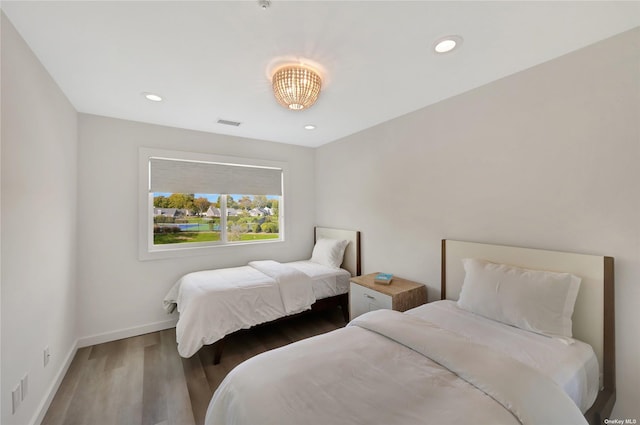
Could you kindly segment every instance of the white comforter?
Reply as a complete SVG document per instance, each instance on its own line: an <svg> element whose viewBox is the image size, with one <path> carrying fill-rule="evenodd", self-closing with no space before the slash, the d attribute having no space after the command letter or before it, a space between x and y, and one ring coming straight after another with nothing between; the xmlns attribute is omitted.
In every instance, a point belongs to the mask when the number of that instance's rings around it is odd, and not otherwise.
<svg viewBox="0 0 640 425"><path fill-rule="evenodd" d="M591 346L575 339L569 345L566 338L552 338L506 325L461 309L455 301L444 300L427 304L411 310L406 313L423 319L454 332L476 344L483 345L500 352L544 373L553 379L572 399L582 412L586 412L596 399L599 387L599 368L596 356Z"/></svg>
<svg viewBox="0 0 640 425"><path fill-rule="evenodd" d="M163 301L165 309L169 312L176 304L180 315L176 328L176 336L179 354L183 357L189 357L196 353L203 345L212 344L230 333L308 309L316 300L313 291L310 277L293 267L273 261L253 261L247 266L194 272L183 276L172 288Z"/></svg>
<svg viewBox="0 0 640 425"><path fill-rule="evenodd" d="M259 355L237 366L219 386L210 403L205 423L209 425L260 425L391 424L406 425L456 423L497 424L586 424L584 418L574 402L548 377L518 361L473 343L455 333L440 328L418 317L380 309L353 320L348 327Z"/></svg>

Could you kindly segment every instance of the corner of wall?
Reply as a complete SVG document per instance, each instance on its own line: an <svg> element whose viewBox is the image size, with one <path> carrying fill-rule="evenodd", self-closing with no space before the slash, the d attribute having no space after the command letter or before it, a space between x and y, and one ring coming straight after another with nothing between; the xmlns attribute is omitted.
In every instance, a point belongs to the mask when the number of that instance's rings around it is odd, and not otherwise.
<svg viewBox="0 0 640 425"><path fill-rule="evenodd" d="M1 221L0 244L11 249L2 251L0 262L3 296L0 300L2 339L0 361L1 377L0 423L8 425L37 424L41 422L77 350L77 244L76 217L77 213L78 113L9 20L3 11L1 15L1 90L2 154L0 207ZM28 375L28 392L14 414L12 407L11 391ZM58 217L54 227L42 218L41 211L31 206L47 203L48 213ZM52 358L48 365L43 365L43 349L50 346ZM24 242L42 239L44 233L49 239L37 244ZM26 228L20 223L32 223Z"/></svg>

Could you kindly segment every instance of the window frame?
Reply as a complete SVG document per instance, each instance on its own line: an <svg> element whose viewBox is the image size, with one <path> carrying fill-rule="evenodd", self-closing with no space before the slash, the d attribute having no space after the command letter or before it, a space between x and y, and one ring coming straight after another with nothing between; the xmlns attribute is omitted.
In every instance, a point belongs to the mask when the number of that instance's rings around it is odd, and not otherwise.
<svg viewBox="0 0 640 425"><path fill-rule="evenodd" d="M281 243L285 241L285 204L288 173L287 162L241 157L160 149L140 147L138 166L139 171L138 196L138 256L141 261L168 258L210 254L214 250L224 247L263 244ZM227 225L221 231L221 241L211 242L191 242L187 243L155 245L153 231L153 192L149 191L151 174L149 163L150 158L165 158L175 160L196 161L222 163L249 166L278 168L282 170L282 193L279 200L279 211L278 218L279 238L251 241L226 241Z"/></svg>

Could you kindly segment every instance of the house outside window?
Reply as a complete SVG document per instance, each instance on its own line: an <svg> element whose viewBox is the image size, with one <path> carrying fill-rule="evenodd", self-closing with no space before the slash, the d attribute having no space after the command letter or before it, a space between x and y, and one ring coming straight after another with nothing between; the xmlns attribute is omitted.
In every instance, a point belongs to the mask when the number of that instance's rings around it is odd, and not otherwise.
<svg viewBox="0 0 640 425"><path fill-rule="evenodd" d="M286 164L261 160L140 148L140 192L145 204L141 201L139 258L144 259L163 258L201 253L193 252L224 246L257 243L270 243L284 241L283 180Z"/></svg>

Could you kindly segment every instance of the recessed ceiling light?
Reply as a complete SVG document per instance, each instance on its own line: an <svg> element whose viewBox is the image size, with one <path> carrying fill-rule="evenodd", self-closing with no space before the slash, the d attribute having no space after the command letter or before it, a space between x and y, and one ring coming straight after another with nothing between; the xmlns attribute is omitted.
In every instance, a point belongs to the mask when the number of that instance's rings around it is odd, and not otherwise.
<svg viewBox="0 0 640 425"><path fill-rule="evenodd" d="M435 42L433 48L436 53L446 53L450 52L462 44L462 39L460 36L452 35L450 36L442 37Z"/></svg>
<svg viewBox="0 0 640 425"><path fill-rule="evenodd" d="M162 101L163 99L162 97L156 94L147 92L145 92L141 94L147 99L151 101L158 102Z"/></svg>
<svg viewBox="0 0 640 425"><path fill-rule="evenodd" d="M316 126L311 124L307 124L309 125L305 125L304 128L307 130L312 130L316 129Z"/></svg>

